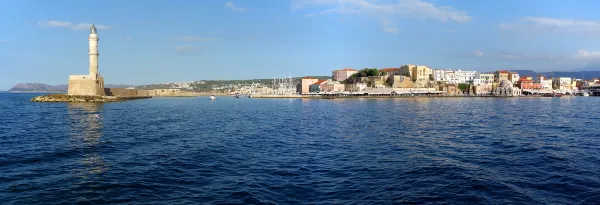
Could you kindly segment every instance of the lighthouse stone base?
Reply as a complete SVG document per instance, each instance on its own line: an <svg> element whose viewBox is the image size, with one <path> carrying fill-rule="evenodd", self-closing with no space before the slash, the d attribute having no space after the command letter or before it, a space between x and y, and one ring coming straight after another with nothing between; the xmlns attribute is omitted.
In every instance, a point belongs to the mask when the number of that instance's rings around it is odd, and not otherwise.
<svg viewBox="0 0 600 205"><path fill-rule="evenodd" d="M68 95L87 96L105 96L104 85L104 77L99 77L95 80L88 75L69 75L68 91Z"/></svg>

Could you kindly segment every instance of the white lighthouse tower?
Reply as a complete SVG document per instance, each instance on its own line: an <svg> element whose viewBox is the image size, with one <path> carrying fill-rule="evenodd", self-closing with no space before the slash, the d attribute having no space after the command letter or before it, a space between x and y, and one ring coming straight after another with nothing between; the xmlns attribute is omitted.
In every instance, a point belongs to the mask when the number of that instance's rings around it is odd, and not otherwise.
<svg viewBox="0 0 600 205"><path fill-rule="evenodd" d="M99 74L98 69L98 43L99 39L97 33L96 27L93 24L90 29L89 39L89 75L70 75L69 77L68 94L71 95L96 96L105 96L104 85L104 78Z"/></svg>
<svg viewBox="0 0 600 205"><path fill-rule="evenodd" d="M98 70L98 55L99 57L98 48L98 43L99 39L97 33L96 27L92 24L92 27L90 28L89 41L89 74L91 78L95 80L99 77Z"/></svg>

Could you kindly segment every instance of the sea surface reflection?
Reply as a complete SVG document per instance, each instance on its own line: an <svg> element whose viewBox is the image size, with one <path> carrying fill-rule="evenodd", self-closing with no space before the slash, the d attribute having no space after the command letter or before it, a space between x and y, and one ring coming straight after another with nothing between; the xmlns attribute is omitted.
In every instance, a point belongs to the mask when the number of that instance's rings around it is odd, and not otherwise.
<svg viewBox="0 0 600 205"><path fill-rule="evenodd" d="M527 98L446 98L360 99L257 99L220 97L213 101L203 98L160 98L103 104L34 103L27 101L36 94L0 94L0 159L0 200L7 204L256 204L553 204L598 204L600 193L600 137L596 128L600 126L600 97Z"/></svg>

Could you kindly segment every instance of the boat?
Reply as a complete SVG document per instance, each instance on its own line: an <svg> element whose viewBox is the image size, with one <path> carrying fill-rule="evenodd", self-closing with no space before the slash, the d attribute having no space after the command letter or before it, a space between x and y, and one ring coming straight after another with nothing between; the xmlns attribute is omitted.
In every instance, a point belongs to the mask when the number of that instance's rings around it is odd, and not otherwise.
<svg viewBox="0 0 600 205"><path fill-rule="evenodd" d="M545 93L541 96L546 97L562 97L562 94L560 93Z"/></svg>
<svg viewBox="0 0 600 205"><path fill-rule="evenodd" d="M212 95L208 98L211 100L216 100L216 97L213 95Z"/></svg>

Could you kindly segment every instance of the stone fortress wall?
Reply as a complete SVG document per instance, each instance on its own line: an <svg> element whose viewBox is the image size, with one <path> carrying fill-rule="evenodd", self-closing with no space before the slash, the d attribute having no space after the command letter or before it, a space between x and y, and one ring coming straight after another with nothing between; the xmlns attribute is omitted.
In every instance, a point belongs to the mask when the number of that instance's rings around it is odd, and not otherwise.
<svg viewBox="0 0 600 205"><path fill-rule="evenodd" d="M107 96L125 96L129 97L134 96L141 96L164 97L173 97L198 96L199 93L183 91L179 89L165 89L143 90L137 89L117 88L105 88L104 91Z"/></svg>
<svg viewBox="0 0 600 205"><path fill-rule="evenodd" d="M69 75L68 92L69 95L79 95L100 96L105 96L104 87L104 78L100 77L95 80L91 79L88 75Z"/></svg>

